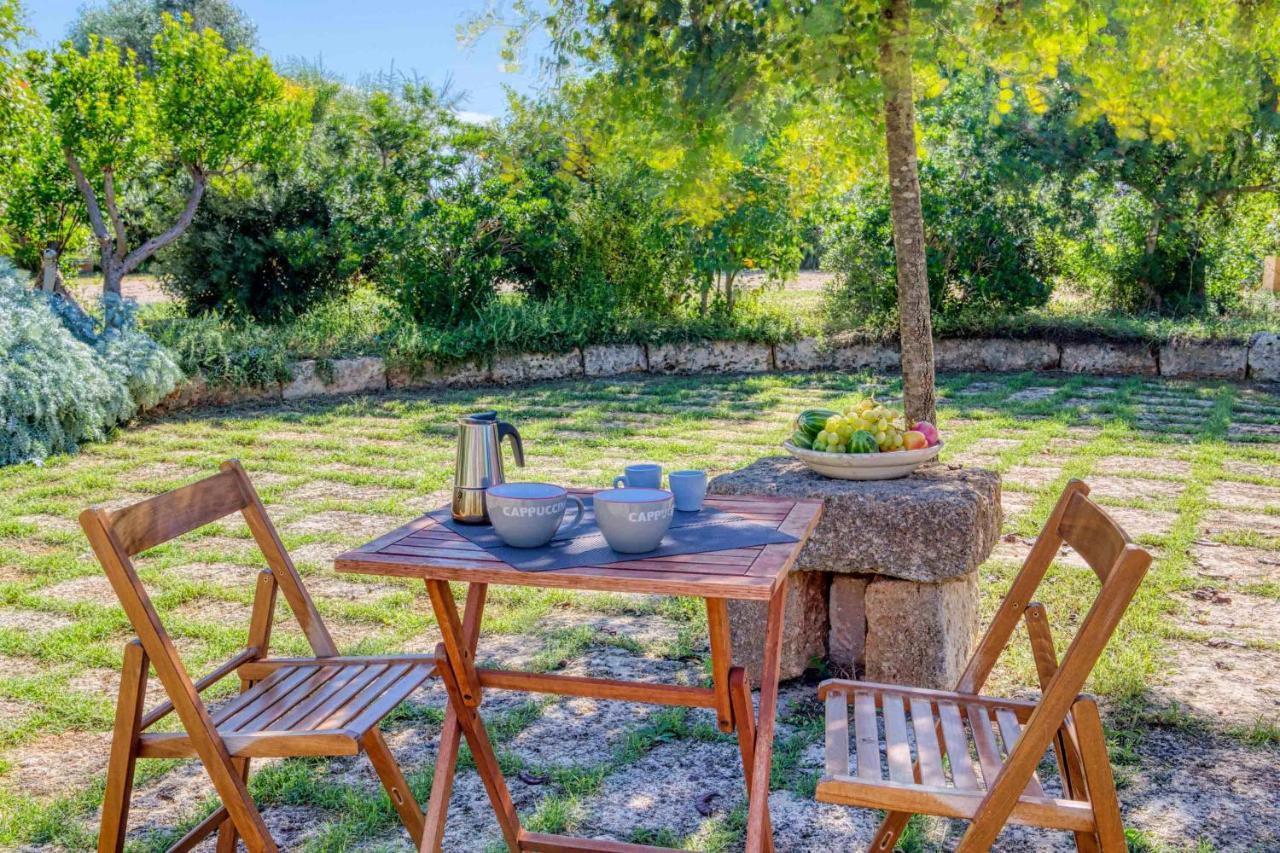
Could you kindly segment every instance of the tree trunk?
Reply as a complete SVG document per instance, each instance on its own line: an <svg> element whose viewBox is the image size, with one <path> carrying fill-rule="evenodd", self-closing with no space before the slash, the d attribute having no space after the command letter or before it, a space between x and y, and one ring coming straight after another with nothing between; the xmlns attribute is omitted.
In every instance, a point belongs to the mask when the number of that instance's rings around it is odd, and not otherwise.
<svg viewBox="0 0 1280 853"><path fill-rule="evenodd" d="M50 247L42 251L41 289L46 293L54 293L60 279L58 262L59 256L57 249Z"/></svg>
<svg viewBox="0 0 1280 853"><path fill-rule="evenodd" d="M901 354L905 411L909 424L922 419L935 423L936 411L933 347L925 239L914 131L910 41L911 0L886 0L884 10L886 28L880 48L880 74L884 89L886 136L890 196L896 260Z"/></svg>

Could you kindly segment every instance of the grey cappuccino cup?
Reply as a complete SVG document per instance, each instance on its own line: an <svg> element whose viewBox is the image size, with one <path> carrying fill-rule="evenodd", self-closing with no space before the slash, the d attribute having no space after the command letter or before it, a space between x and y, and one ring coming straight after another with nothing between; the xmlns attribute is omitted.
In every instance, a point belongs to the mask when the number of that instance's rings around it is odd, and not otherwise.
<svg viewBox="0 0 1280 853"><path fill-rule="evenodd" d="M550 542L559 531L569 500L577 504L577 515L564 529L566 533L581 524L584 513L583 501L559 486L543 483L506 483L486 489L486 502L491 523L499 537L509 546L523 548L537 548Z"/></svg>
<svg viewBox="0 0 1280 853"><path fill-rule="evenodd" d="M621 488L597 492L593 497L596 522L608 545L616 552L631 554L648 552L657 548L671 525L674 511L674 498L671 492L653 488Z"/></svg>

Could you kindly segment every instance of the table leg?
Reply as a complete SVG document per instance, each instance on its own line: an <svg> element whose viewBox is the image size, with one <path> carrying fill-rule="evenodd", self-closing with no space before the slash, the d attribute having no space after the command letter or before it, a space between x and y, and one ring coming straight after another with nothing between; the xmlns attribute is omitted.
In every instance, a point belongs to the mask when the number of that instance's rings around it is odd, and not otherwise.
<svg viewBox="0 0 1280 853"><path fill-rule="evenodd" d="M479 705L481 693L474 666L474 652L466 647L455 601L448 582L441 580L426 580L427 589L453 672L463 701L467 707L473 708Z"/></svg>
<svg viewBox="0 0 1280 853"><path fill-rule="evenodd" d="M774 593L768 605L760 694L760 700L750 785L747 825L746 853L764 853L768 848L768 796L780 674L780 661L783 620L787 588L783 582Z"/></svg>
<svg viewBox="0 0 1280 853"><path fill-rule="evenodd" d="M708 598L706 603L711 655L713 685L716 695L716 709L719 728L724 732L734 731L734 720L729 675L732 664L732 649L728 621L727 604L725 600Z"/></svg>
<svg viewBox="0 0 1280 853"><path fill-rule="evenodd" d="M519 853L521 830L517 813L484 726L475 709L465 704L460 684L454 674L456 667L449 659L446 644L442 643L436 649L437 666L449 694L450 702L456 709L459 724L470 748L477 770L488 793L505 840L511 853Z"/></svg>
<svg viewBox="0 0 1280 853"><path fill-rule="evenodd" d="M729 672L729 680L732 697L732 710L746 783L747 796L749 802L753 785L753 772L756 737L755 715L752 707L750 686L743 668L734 666ZM770 819L766 803L764 819L764 835L766 852L773 851L773 843Z"/></svg>
<svg viewBox="0 0 1280 853"><path fill-rule="evenodd" d="M425 816L424 830L419 849L423 853L437 853L441 852L462 733L453 703L447 702L442 726L430 796ZM474 657L487 593L487 584L471 583L468 589L462 624L463 643Z"/></svg>

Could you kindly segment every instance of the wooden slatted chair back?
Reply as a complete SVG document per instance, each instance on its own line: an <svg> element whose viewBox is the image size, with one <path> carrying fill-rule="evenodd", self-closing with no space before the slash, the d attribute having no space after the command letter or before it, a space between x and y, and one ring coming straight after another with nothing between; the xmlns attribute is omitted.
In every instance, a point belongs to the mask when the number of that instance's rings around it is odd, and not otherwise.
<svg viewBox="0 0 1280 853"><path fill-rule="evenodd" d="M1121 528L1088 497L1089 487L1074 479L1066 487L961 678L956 692L979 693L993 666L1025 614L1033 644L1041 641L1049 647L1035 650L1042 683L1041 699L1024 726L1020 737L984 798L983 807L1005 815L1016 801L1078 699L1093 668L1128 607L1152 560L1148 552L1133 543ZM1042 607L1033 601L1034 594L1063 544L1070 544L1100 579L1098 592L1060 661L1056 660ZM980 822L971 827L966 842L991 828Z"/></svg>
<svg viewBox="0 0 1280 853"><path fill-rule="evenodd" d="M1070 545L1085 561L1101 581L1089 614L1076 632L1075 639L1091 635L1094 640L1100 639L1096 651L1100 653L1150 563L1150 555L1132 542L1122 529L1088 497L1089 488L1083 481L1071 480L1065 488L970 660L955 690L962 693L978 693L1012 636L1047 572L1064 544ZM1084 652L1096 644L1091 642L1080 648ZM1082 677L1076 691L1084 686ZM1097 655L1089 663L1090 670Z"/></svg>
<svg viewBox="0 0 1280 853"><path fill-rule="evenodd" d="M269 569L258 586L257 598L267 597L265 609L255 600L255 622L265 614L267 624L253 627L269 633L277 590L282 592L317 657L337 655L337 649L247 474L236 460L221 463L220 473L161 495L113 511L98 506L85 510L80 517L81 524L145 650L154 661L160 656L168 636L131 560L133 556L239 512L246 522ZM265 638L257 656L266 656Z"/></svg>

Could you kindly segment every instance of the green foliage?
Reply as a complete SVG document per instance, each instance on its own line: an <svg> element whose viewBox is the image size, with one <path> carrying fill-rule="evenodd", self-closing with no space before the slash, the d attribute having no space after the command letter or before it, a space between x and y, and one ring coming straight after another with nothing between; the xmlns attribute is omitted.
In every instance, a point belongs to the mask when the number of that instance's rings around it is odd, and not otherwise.
<svg viewBox="0 0 1280 853"><path fill-rule="evenodd" d="M57 140L83 199L94 236L103 247L102 260L105 291L118 293L121 278L180 236L189 225L209 184L261 164L283 163L296 149L307 105L303 92L288 90L267 61L243 47L230 52L214 29L194 30L190 16L180 21L166 15L152 43L152 66L140 66L133 52L90 33L84 54L69 42L36 69L37 87L49 108ZM135 246L139 230L126 222L126 198L133 183L167 184L180 175L184 180L182 209L162 217L165 223Z"/></svg>
<svg viewBox="0 0 1280 853"><path fill-rule="evenodd" d="M0 267L0 425L0 465L42 460L50 454L73 452L81 442L102 439L113 426L130 418L141 407L153 405L174 389L182 375L167 354L133 325L127 312L107 333L78 323L57 297L48 298L21 285L10 267Z"/></svg>
<svg viewBox="0 0 1280 853"><path fill-rule="evenodd" d="M161 256L165 288L176 295L190 314L213 311L265 321L276 321L302 312L316 302L345 292L358 263L352 248L337 236L330 197L323 186L306 176L265 177L252 184L240 183L206 198L184 239L176 243Z"/></svg>
<svg viewBox="0 0 1280 853"><path fill-rule="evenodd" d="M922 204L928 229L926 235L931 307L939 322L964 315L1011 314L1047 303L1050 291L1051 256L1040 234L1040 211L1024 191L999 185L990 171L967 169L939 157L922 166ZM832 225L824 267L840 273L843 279L828 290L826 309L830 328L849 328L851 317L872 326L887 326L896 318L897 294L891 218L883 189L871 185L854 193L850 210Z"/></svg>
<svg viewBox="0 0 1280 853"><path fill-rule="evenodd" d="M196 30L210 29L217 32L230 50L235 51L242 47L252 49L256 47L256 28L240 9L228 0L107 0L97 5L82 7L69 32L69 38L79 51L89 53L94 36L110 40L122 49L133 51L142 64L149 67L155 62L151 44L163 29L165 15L178 19L188 14Z"/></svg>
<svg viewBox="0 0 1280 853"><path fill-rule="evenodd" d="M43 249L49 248L57 252L64 265L69 262L68 255L85 247L89 233L85 225L84 202L66 166L65 158L52 124L52 114L40 99L30 98L20 114L21 127L12 150L13 156L3 182L5 190L0 206L0 250L6 251L20 267L34 273L41 269Z"/></svg>

